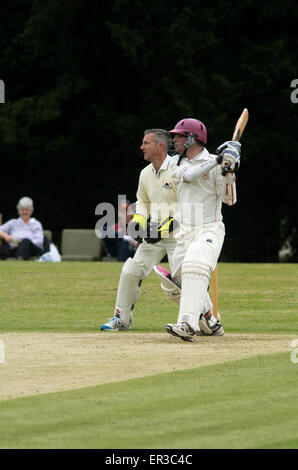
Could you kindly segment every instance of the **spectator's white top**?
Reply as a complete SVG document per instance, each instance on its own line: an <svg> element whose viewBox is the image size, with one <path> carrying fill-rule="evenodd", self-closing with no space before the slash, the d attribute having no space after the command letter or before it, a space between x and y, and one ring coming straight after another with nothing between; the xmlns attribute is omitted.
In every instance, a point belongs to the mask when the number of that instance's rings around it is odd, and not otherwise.
<svg viewBox="0 0 298 470"><path fill-rule="evenodd" d="M43 247L43 237L44 237L42 224L37 220L35 218L31 217L27 225L20 217L16 219L11 219L2 225L0 226L0 230L10 235L15 239L20 241L25 238L29 239L36 245L41 248Z"/></svg>
<svg viewBox="0 0 298 470"><path fill-rule="evenodd" d="M175 186L171 178L172 168L177 162L178 156L171 157L167 155L159 171L157 173L152 163L151 163L141 171L137 193L136 213L143 216L147 219L151 214L151 222L160 222L176 212L179 206L178 206Z"/></svg>

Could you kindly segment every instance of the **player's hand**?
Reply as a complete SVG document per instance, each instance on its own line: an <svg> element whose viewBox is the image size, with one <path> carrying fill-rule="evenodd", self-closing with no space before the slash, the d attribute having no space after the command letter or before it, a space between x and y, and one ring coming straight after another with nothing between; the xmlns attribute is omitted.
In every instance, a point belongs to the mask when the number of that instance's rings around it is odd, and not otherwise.
<svg viewBox="0 0 298 470"><path fill-rule="evenodd" d="M171 233L177 228L179 224L178 223L174 218L170 216L163 220L160 224L154 223L148 224L148 234L146 239L147 243L151 243L152 244L156 243L161 240L169 238L170 233Z"/></svg>
<svg viewBox="0 0 298 470"><path fill-rule="evenodd" d="M219 155L216 159L218 163L222 165L222 173L224 177L228 172L235 172L239 169L240 165L241 146L240 142L236 141L227 141L219 146L215 152Z"/></svg>
<svg viewBox="0 0 298 470"><path fill-rule="evenodd" d="M13 243L15 239L13 238L14 237L8 234L5 234L5 237L3 237L7 243Z"/></svg>
<svg viewBox="0 0 298 470"><path fill-rule="evenodd" d="M158 228L158 232L159 232L162 239L164 238L168 238L170 233L172 233L179 225L177 221L171 216L169 216L161 222Z"/></svg>
<svg viewBox="0 0 298 470"><path fill-rule="evenodd" d="M147 224L146 234L144 238L146 242L150 244L154 244L159 242L161 238L159 232L158 233L158 228L159 226L157 222L152 222Z"/></svg>
<svg viewBox="0 0 298 470"><path fill-rule="evenodd" d="M128 223L127 228L127 233L132 239L138 241L136 242L141 243L143 239L146 235L146 230L147 222L146 218L140 215L136 214L135 213L132 220Z"/></svg>

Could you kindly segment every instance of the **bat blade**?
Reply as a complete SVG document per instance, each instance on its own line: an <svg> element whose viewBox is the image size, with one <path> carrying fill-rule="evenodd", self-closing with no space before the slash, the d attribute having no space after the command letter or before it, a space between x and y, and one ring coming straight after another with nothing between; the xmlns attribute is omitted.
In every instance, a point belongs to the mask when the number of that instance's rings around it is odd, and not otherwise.
<svg viewBox="0 0 298 470"><path fill-rule="evenodd" d="M237 122L235 127L232 139L234 141L239 141L242 135L246 125L248 121L249 114L247 108L245 108L242 113Z"/></svg>

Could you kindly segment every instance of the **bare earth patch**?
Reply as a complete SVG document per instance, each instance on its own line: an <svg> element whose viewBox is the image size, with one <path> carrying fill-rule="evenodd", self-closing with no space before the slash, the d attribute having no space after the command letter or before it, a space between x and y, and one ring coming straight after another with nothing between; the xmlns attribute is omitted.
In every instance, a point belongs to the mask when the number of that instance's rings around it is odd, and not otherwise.
<svg viewBox="0 0 298 470"><path fill-rule="evenodd" d="M5 347L5 362L0 364L0 400L79 388L169 372L256 356L291 351L291 341L294 335L236 334L227 334L222 337L202 337L193 343L183 342L164 333L142 334L131 332L106 333L63 334L59 333L9 333L0 335Z"/></svg>

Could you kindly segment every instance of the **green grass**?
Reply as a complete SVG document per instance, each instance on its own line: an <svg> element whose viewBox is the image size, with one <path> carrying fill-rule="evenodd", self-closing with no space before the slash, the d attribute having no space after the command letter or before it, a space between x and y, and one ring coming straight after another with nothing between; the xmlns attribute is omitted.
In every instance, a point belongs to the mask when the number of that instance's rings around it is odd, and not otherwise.
<svg viewBox="0 0 298 470"><path fill-rule="evenodd" d="M1 448L49 448L154 449L207 449L298 448L298 398L297 391L298 367L290 362L288 354L280 354L194 369L77 390L0 402Z"/></svg>
<svg viewBox="0 0 298 470"><path fill-rule="evenodd" d="M46 263L1 261L0 266L1 303L0 308L0 332L15 331L91 332L97 330L99 325L113 314L118 284L122 263L102 262L87 263L81 262ZM237 264L219 263L219 309L224 321L225 328L231 332L250 332L261 331L265 333L292 333L297 325L298 264ZM166 298L161 289L157 276L153 273L143 282L141 294L134 311L134 331L164 331L165 323L177 320L178 307Z"/></svg>
<svg viewBox="0 0 298 470"><path fill-rule="evenodd" d="M0 401L0 421L1 425L0 448L62 448L143 449L223 448L228 449L246 448L298 448L298 365L290 362L290 344L288 353L245 359L219 365L157 375L150 377L64 392ZM122 263L58 263L12 262L0 262L1 303L0 308L0 333L11 332L96 332L100 324L112 315ZM219 306L226 332L257 333L297 333L297 294L298 264L230 264L220 263L219 268ZM160 288L158 279L152 274L143 283L141 296L134 310L134 332L164 332L164 324L177 319L177 306L166 299Z"/></svg>

